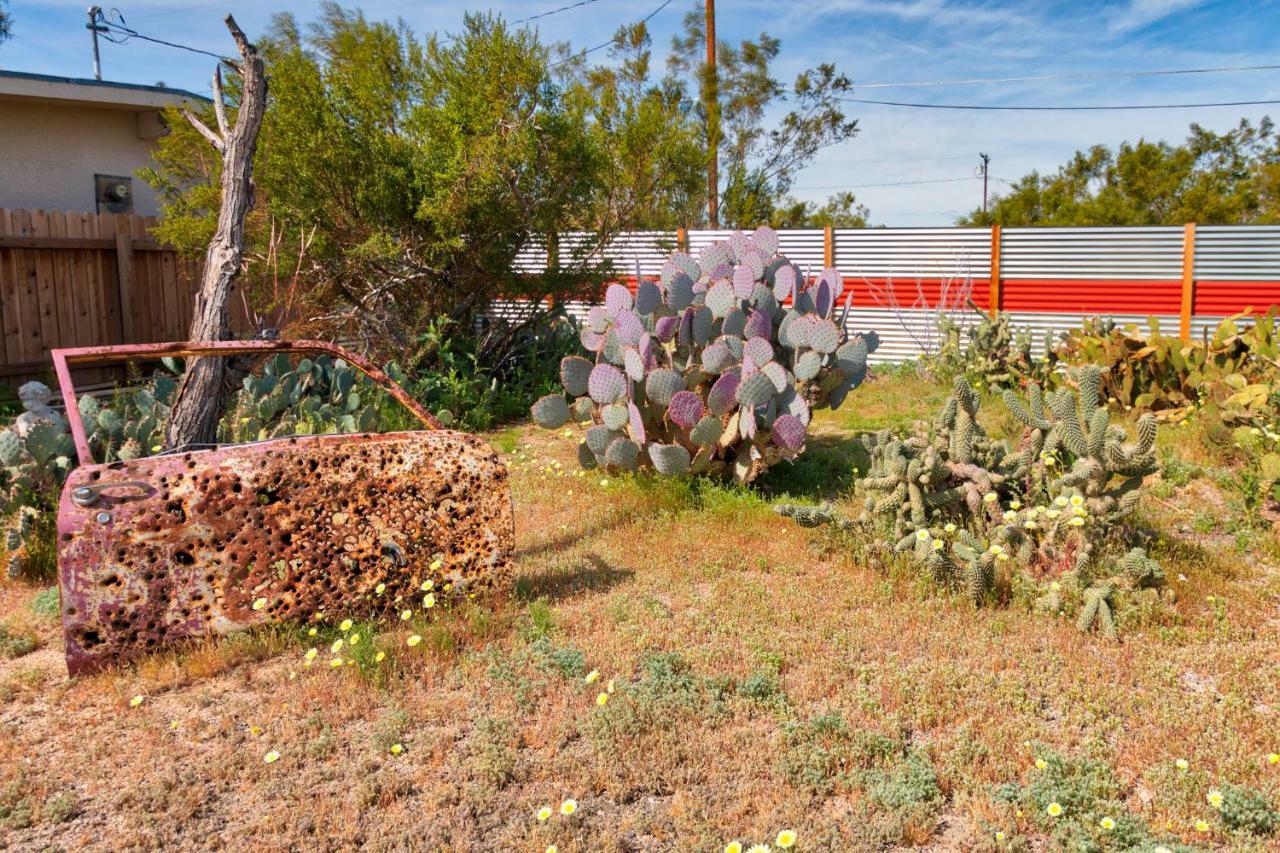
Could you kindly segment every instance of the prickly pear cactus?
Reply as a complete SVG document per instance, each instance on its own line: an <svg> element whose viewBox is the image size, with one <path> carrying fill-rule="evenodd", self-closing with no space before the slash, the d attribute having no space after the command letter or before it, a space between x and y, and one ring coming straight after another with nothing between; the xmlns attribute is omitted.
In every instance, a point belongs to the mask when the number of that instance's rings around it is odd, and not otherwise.
<svg viewBox="0 0 1280 853"><path fill-rule="evenodd" d="M749 235L740 232L703 248L696 258L678 251L667 260L658 281L640 280L634 293L618 283L607 288L604 304L591 309L580 335L588 357L571 356L561 363L564 392L577 400L571 409L560 393L538 400L532 408L533 420L545 428L559 428L581 411L594 423L578 453L583 465L623 470L650 467L662 474L694 473L750 481L771 465L802 453L812 410L838 406L867 376L867 357L879 343L874 333L848 335L845 329L852 292L840 312L835 308L844 280L831 268L812 280L778 251L777 234L763 227Z"/></svg>
<svg viewBox="0 0 1280 853"><path fill-rule="evenodd" d="M245 377L219 427L219 439L228 443L239 443L298 435L368 432L376 432L382 422L375 400L377 388L343 360L322 356L315 359L300 359L295 367L286 355L281 354L265 363L260 373Z"/></svg>

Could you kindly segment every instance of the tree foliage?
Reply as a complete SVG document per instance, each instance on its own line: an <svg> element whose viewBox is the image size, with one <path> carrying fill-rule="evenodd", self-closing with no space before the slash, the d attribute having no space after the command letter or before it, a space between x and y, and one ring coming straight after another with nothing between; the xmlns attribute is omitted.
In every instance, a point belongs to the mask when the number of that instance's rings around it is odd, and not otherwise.
<svg viewBox="0 0 1280 853"><path fill-rule="evenodd" d="M1122 143L1116 152L1100 144L1079 152L1052 176L1032 172L1013 184L1009 192L997 197L986 214L977 209L961 220L961 224L1090 226L1097 225L1169 225L1193 222L1208 224L1280 223L1280 141L1269 118L1263 118L1256 126L1246 120L1222 135L1192 123L1187 141L1180 145L1144 141Z"/></svg>
<svg viewBox="0 0 1280 853"><path fill-rule="evenodd" d="M466 328L495 295L571 296L600 278L587 257L542 277L522 277L515 272L515 257L526 247L539 247L559 228L589 220L601 166L580 105L570 101L548 71L548 51L528 32L509 30L497 17L468 14L461 32L450 38L419 39L404 25L368 21L362 14L327 2L305 34L291 15L277 15L262 48L267 57L272 97L255 164L258 209L252 228L260 247L275 225L288 234L311 228L305 268L307 315L332 334L361 339L368 349L404 358L429 319L447 316ZM143 174L165 200L163 237L190 248L206 241L217 202L217 164L191 132L171 120L174 131L160 144L157 167Z"/></svg>
<svg viewBox="0 0 1280 853"><path fill-rule="evenodd" d="M8 0L0 0L0 44L12 37L12 17L7 11Z"/></svg>
<svg viewBox="0 0 1280 853"><path fill-rule="evenodd" d="M820 228L829 226L835 228L868 228L870 213L866 206L858 203L853 192L843 191L830 196L826 202L820 206L813 202L786 197L774 204L769 224L777 229Z"/></svg>
<svg viewBox="0 0 1280 853"><path fill-rule="evenodd" d="M713 81L705 57L705 18L700 3L684 17L684 33L674 37L668 65L671 76L688 91L697 93L692 112L701 127L704 150L709 139L717 140L722 165L721 220L726 225L748 227L772 220L774 204L790 190L795 176L822 149L854 137L858 121L845 117L840 98L852 89L851 81L828 62L798 74L789 89L772 76L771 67L781 51L781 41L764 33L735 45L717 40L717 72ZM791 107L773 126L766 125L766 114L783 102Z"/></svg>

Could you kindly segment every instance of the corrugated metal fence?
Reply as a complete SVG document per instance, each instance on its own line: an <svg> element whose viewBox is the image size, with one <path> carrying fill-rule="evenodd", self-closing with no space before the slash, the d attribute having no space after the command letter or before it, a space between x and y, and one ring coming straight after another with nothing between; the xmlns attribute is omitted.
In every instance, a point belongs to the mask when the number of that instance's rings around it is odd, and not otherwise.
<svg viewBox="0 0 1280 853"><path fill-rule="evenodd" d="M934 345L939 315L959 312L970 297L981 309L1007 312L1014 324L1032 330L1034 341L1078 326L1087 316L1110 316L1123 325L1157 318L1166 333L1196 337L1228 315L1247 310L1262 312L1280 302L1280 226L1188 226L1182 227L819 229L779 231L780 251L814 275L827 266L836 266L855 299L849 322L850 330L876 329L883 342L876 361L909 359ZM729 231L640 232L623 235L595 254L612 260L621 280L633 284L639 261L639 275L656 278L666 255L676 246L695 254L706 244L727 238ZM566 234L559 239L560 250L584 251L586 237ZM548 253L522 258L521 270L535 272ZM574 305L570 312L584 316L589 304Z"/></svg>

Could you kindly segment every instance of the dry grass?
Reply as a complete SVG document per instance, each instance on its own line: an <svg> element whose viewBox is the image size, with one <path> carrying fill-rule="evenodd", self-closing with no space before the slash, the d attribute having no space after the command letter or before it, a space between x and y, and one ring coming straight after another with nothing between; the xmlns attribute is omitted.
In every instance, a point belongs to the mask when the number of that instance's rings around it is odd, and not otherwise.
<svg viewBox="0 0 1280 853"><path fill-rule="evenodd" d="M858 565L839 544L774 517L769 496L834 497L848 489L853 431L927 416L944 394L916 380L896 379L862 388L840 413L824 415L804 463L770 475L757 490L576 474L572 441L526 428L493 436L512 466L517 513L518 577L512 597L443 611L430 623L382 625L376 643L389 657L331 670L323 646L316 666L303 667L303 653L314 641L293 628L260 632L153 658L127 670L69 683L54 622L29 611L34 586L0 586L0 620L34 633L41 649L0 662L0 839L19 849L408 849L570 851L720 850L731 839L771 842L781 828L795 828L801 849L1043 849L1063 842L1047 834L1045 819L998 799L995 786L1035 778L1034 759L1045 750L1108 768L1117 785L1116 806L1160 835L1207 847L1266 850L1266 841L1226 833L1203 798L1209 786L1248 784L1280 803L1280 768L1265 757L1280 750L1280 575L1275 570L1276 538L1211 471L1192 476L1180 467L1143 510L1180 598L1174 609L1126 626L1119 645L1085 638L1072 626L1018 608L977 610L901 571ZM1204 470L1226 462L1170 435L1165 447ZM576 798L578 812L539 823L537 809ZM612 679L616 688L602 707L596 698ZM414 631L425 640L412 650L403 641Z"/></svg>

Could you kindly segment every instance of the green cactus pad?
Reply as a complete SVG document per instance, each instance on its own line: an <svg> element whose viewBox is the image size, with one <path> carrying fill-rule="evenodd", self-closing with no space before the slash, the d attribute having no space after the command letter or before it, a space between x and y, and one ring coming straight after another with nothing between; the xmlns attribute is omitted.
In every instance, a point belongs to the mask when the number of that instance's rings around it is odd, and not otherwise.
<svg viewBox="0 0 1280 853"><path fill-rule="evenodd" d="M783 303L795 293L800 277L798 269L790 263L786 263L776 270L773 277L773 295L778 303Z"/></svg>
<svg viewBox="0 0 1280 853"><path fill-rule="evenodd" d="M823 354L834 353L838 347L840 342L839 330L831 320L811 316L806 319L808 345L814 350Z"/></svg>
<svg viewBox="0 0 1280 853"><path fill-rule="evenodd" d="M665 476L679 476L688 472L691 460L690 454L683 446L671 444L650 443L648 447L648 453L656 471Z"/></svg>
<svg viewBox="0 0 1280 853"><path fill-rule="evenodd" d="M620 431L628 424L629 418L629 413L627 405L623 403L615 403L602 407L600 413L603 424L609 429L613 431Z"/></svg>
<svg viewBox="0 0 1280 853"><path fill-rule="evenodd" d="M683 310L693 303L694 295L694 279L681 272L674 275L668 291L668 304L677 311Z"/></svg>
<svg viewBox="0 0 1280 853"><path fill-rule="evenodd" d="M771 362L774 357L774 351L772 346L768 340L762 337L754 337L746 341L744 348L744 355L750 357L758 366Z"/></svg>
<svg viewBox="0 0 1280 853"><path fill-rule="evenodd" d="M563 388L572 397L580 397L588 393L588 383L593 365L588 359L578 356L569 356L562 359L560 366L560 377Z"/></svg>
<svg viewBox="0 0 1280 853"><path fill-rule="evenodd" d="M580 467L586 470L592 470L598 466L598 462L596 456L591 450L585 441L579 443L577 447L577 456Z"/></svg>
<svg viewBox="0 0 1280 853"><path fill-rule="evenodd" d="M625 372L628 378L635 382L639 382L645 380L645 367L644 360L637 349L633 347L626 347L623 353L623 360Z"/></svg>
<svg viewBox="0 0 1280 853"><path fill-rule="evenodd" d="M733 287L728 281L718 281L711 285L706 293L705 305L711 310L713 318L719 319L725 317L737 307L737 300L735 296Z"/></svg>
<svg viewBox="0 0 1280 853"><path fill-rule="evenodd" d="M747 324L747 315L742 309L735 307L724 319L721 325L720 333L725 336L732 337L742 337Z"/></svg>
<svg viewBox="0 0 1280 853"><path fill-rule="evenodd" d="M699 306L693 310L691 325L693 343L698 346L705 345L709 339L712 331L713 315L711 310L705 306Z"/></svg>
<svg viewBox="0 0 1280 853"><path fill-rule="evenodd" d="M701 360L704 369L710 374L719 374L736 363L736 359L726 342L722 339L705 348L702 353Z"/></svg>
<svg viewBox="0 0 1280 853"><path fill-rule="evenodd" d="M578 422L588 422L592 420L594 413L596 404L588 396L583 396L575 401L572 407L573 419Z"/></svg>
<svg viewBox="0 0 1280 853"><path fill-rule="evenodd" d="M610 444L618 438L622 437L620 433L613 431L602 425L596 425L587 430L585 442L592 452L598 457L603 458Z"/></svg>
<svg viewBox="0 0 1280 853"><path fill-rule="evenodd" d="M693 442L701 446L709 446L715 444L723 431L723 426L719 418L709 413L701 419L690 432L690 437Z"/></svg>
<svg viewBox="0 0 1280 853"><path fill-rule="evenodd" d="M532 405L531 412L533 419L539 426L549 429L555 429L564 425L570 419L570 411L563 395L556 393L542 397Z"/></svg>
<svg viewBox="0 0 1280 853"><path fill-rule="evenodd" d="M610 465L624 470L631 471L636 469L640 450L639 444L627 438L617 438L608 446L605 456L606 462Z"/></svg>
<svg viewBox="0 0 1280 853"><path fill-rule="evenodd" d="M737 387L736 398L743 407L751 409L769 402L775 392L775 387L770 378L762 373L756 373L741 382Z"/></svg>
<svg viewBox="0 0 1280 853"><path fill-rule="evenodd" d="M686 389L686 382L681 374L669 368L657 368L649 373L645 383L645 389L647 398L654 403L664 406L668 405L674 395L678 392Z"/></svg>
<svg viewBox="0 0 1280 853"><path fill-rule="evenodd" d="M792 378L781 364L774 362L769 362L760 367L760 372L772 382L774 389L777 393L781 393L785 391L791 383Z"/></svg>
<svg viewBox="0 0 1280 853"><path fill-rule="evenodd" d="M818 375L823 363L822 355L812 350L804 350L796 361L795 374L798 381L811 381Z"/></svg>
<svg viewBox="0 0 1280 853"><path fill-rule="evenodd" d="M639 315L647 315L653 312L662 302L662 292L658 286L651 281L643 280L637 286L634 309Z"/></svg>

